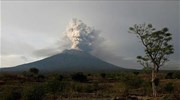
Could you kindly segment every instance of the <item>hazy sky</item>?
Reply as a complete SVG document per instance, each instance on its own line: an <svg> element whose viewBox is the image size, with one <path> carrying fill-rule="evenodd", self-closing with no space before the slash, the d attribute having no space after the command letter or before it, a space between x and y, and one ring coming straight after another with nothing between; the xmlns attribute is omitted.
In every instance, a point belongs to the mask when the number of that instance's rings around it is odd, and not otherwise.
<svg viewBox="0 0 180 100"><path fill-rule="evenodd" d="M100 36L104 38L103 44L101 46L98 57L104 60L112 63L119 66L127 68L142 68L136 61L136 55L143 55L143 49L140 42L138 40L135 35L128 33L128 27L135 25L133 24L151 23L155 28L160 29L164 27L168 27L170 31L173 35L173 43L175 47L175 52L170 58L171 62L167 65L176 69L180 69L180 24L180 1L152 1L148 0L144 1L143 0L137 1L69 1L1 1L1 67L8 67L30 62L47 57L60 52L65 49L70 49L65 47L64 33L69 22L72 18L76 18L81 20L88 25L99 31L100 31Z"/></svg>

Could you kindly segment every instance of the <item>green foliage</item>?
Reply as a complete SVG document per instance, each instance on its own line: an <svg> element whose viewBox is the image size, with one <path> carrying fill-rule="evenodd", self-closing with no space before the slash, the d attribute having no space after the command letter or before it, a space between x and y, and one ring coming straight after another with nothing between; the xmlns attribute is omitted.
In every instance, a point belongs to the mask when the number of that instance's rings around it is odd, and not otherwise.
<svg viewBox="0 0 180 100"><path fill-rule="evenodd" d="M156 66L156 68L157 72L159 68L159 67L163 65L167 60L168 62L167 56L173 53L174 51L173 45L169 42L172 40L172 34L168 32L168 28L164 28L161 30L156 30L151 24L145 25L147 24L143 24L139 25L135 24L134 26L129 28L130 32L136 34L145 48L144 47L145 55L146 56L137 56L138 62L145 67L148 67L150 63L154 63L152 64Z"/></svg>
<svg viewBox="0 0 180 100"><path fill-rule="evenodd" d="M20 100L22 95L21 92L21 90L17 88L11 87L13 88L7 88L4 92L4 97L3 95L4 100Z"/></svg>
<svg viewBox="0 0 180 100"><path fill-rule="evenodd" d="M133 73L134 75L138 75L140 73L138 71L134 71Z"/></svg>
<svg viewBox="0 0 180 100"><path fill-rule="evenodd" d="M73 91L84 93L92 93L98 90L98 86L95 84L87 84L77 83L73 83L72 86Z"/></svg>
<svg viewBox="0 0 180 100"><path fill-rule="evenodd" d="M23 100L43 100L43 98L45 95L45 90L43 86L34 86L30 88L25 88L23 92L24 93L23 96Z"/></svg>
<svg viewBox="0 0 180 100"><path fill-rule="evenodd" d="M21 74L26 77L33 77L33 74L29 72L25 71Z"/></svg>
<svg viewBox="0 0 180 100"><path fill-rule="evenodd" d="M55 79L61 81L62 81L64 77L62 76L64 75L58 74L56 76L55 74Z"/></svg>
<svg viewBox="0 0 180 100"><path fill-rule="evenodd" d="M143 70L144 73L150 74L152 70L152 68L150 67L144 67Z"/></svg>
<svg viewBox="0 0 180 100"><path fill-rule="evenodd" d="M65 86L65 83L62 82L58 80L54 79L50 80L46 83L47 90L50 92L54 93L58 92L62 92Z"/></svg>
<svg viewBox="0 0 180 100"><path fill-rule="evenodd" d="M125 78L121 81L123 82L128 86L132 88L138 88L142 85L143 81L142 79L141 79L137 76L133 74L127 74L123 76Z"/></svg>
<svg viewBox="0 0 180 100"><path fill-rule="evenodd" d="M45 76L41 74L37 76L37 81L40 82L45 80Z"/></svg>
<svg viewBox="0 0 180 100"><path fill-rule="evenodd" d="M30 67L29 72L36 75L39 73L39 69L35 68L31 68Z"/></svg>
<svg viewBox="0 0 180 100"><path fill-rule="evenodd" d="M154 82L152 83L153 94L154 97L158 96L157 95L156 87L157 85L155 81L154 79L156 79L157 75L158 71L159 73L159 68L164 65L164 63L168 61L168 57L169 55L174 53L174 49L172 43L171 45L172 36L171 36L172 34L168 32L168 28L164 28L160 30L155 30L157 29L153 28L152 24L141 24L139 25L135 24L134 26L129 28L130 31L128 32L133 33L137 36L144 47L144 51L145 55L143 56L137 56L137 62L138 62L144 67L152 67L152 77L151 77ZM153 85L154 84L155 82L155 85Z"/></svg>
<svg viewBox="0 0 180 100"><path fill-rule="evenodd" d="M143 81L142 85L143 91L142 91L144 95L146 95L150 94L152 90L151 89L151 82L149 81Z"/></svg>
<svg viewBox="0 0 180 100"><path fill-rule="evenodd" d="M164 88L164 90L169 93L170 93L174 90L173 83L170 82L166 84Z"/></svg>
<svg viewBox="0 0 180 100"><path fill-rule="evenodd" d="M74 81L85 82L87 81L87 76L82 73L83 72L79 72L74 74L73 73L72 78Z"/></svg>
<svg viewBox="0 0 180 100"><path fill-rule="evenodd" d="M103 73L93 73L92 72L90 76L88 76L89 80L88 82L79 82L71 80L72 76L67 74L64 75L58 73L43 74L45 75L42 76L46 78L42 81L29 81L28 78L24 77L23 78L21 74L0 75L3 80L3 76L4 77L9 79L2 82L6 82L0 86L0 100L56 100L62 98L72 99L74 98L78 99L82 97L84 100L86 97L90 100L93 98L104 98L106 99L117 95L119 96L126 97L133 94L135 95L150 96L152 91L151 89L152 85L150 80L147 80L147 74L141 73L137 75L136 71L132 71L130 72L111 72L105 73L105 77L103 80L101 74ZM180 80L177 79L169 80L163 78L162 81L158 80L158 91L163 98L165 92L167 94L173 96L170 98L180 98L179 94L180 90L179 85ZM165 77L167 73L163 72L161 72L160 77ZM20 83L20 80L24 80L24 83ZM176 72L173 72L173 78L176 77L174 76ZM172 82L173 80L173 84L171 83L167 83L168 82ZM163 82L160 85L159 82ZM0 81L1 83L1 78Z"/></svg>
<svg viewBox="0 0 180 100"><path fill-rule="evenodd" d="M178 79L180 79L180 72L178 72L180 71L176 72L173 74L173 78Z"/></svg>
<svg viewBox="0 0 180 100"><path fill-rule="evenodd" d="M174 100L173 96L171 95L166 95L160 100ZM179 100L178 98L177 100ZM175 98L175 100L176 100L176 99Z"/></svg>
<svg viewBox="0 0 180 100"><path fill-rule="evenodd" d="M165 79L173 79L173 74L174 73L170 72L166 74Z"/></svg>
<svg viewBox="0 0 180 100"><path fill-rule="evenodd" d="M63 92L63 91L65 88L65 83L60 81L61 80L57 80L56 78L54 79L50 79L52 80L47 81L46 85L47 91L53 94L53 99L55 100L56 98L56 93L59 92Z"/></svg>
<svg viewBox="0 0 180 100"><path fill-rule="evenodd" d="M105 73L101 73L101 77L104 78L106 77L106 74Z"/></svg>

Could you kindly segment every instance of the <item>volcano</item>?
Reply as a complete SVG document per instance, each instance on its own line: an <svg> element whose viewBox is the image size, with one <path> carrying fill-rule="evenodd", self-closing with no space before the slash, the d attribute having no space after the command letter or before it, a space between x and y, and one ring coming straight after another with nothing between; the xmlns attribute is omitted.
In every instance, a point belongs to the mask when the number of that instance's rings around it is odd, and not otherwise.
<svg viewBox="0 0 180 100"><path fill-rule="evenodd" d="M25 64L19 65L14 67L6 68L1 69L1 71L10 72L14 71L17 72L22 71L26 71L30 68L38 68L40 71L45 72L86 72L103 71L112 71L125 70L125 69L112 64L106 62L90 54L83 51L78 50L74 49L69 49L71 50L65 50L61 53L51 56L41 60Z"/></svg>

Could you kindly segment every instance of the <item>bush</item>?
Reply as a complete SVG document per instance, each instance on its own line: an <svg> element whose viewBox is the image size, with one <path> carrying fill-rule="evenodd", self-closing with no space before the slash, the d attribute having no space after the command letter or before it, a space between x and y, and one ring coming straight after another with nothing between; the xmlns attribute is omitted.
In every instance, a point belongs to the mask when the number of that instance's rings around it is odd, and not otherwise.
<svg viewBox="0 0 180 100"><path fill-rule="evenodd" d="M150 67L144 67L143 70L144 73L150 74L152 70L152 68Z"/></svg>
<svg viewBox="0 0 180 100"><path fill-rule="evenodd" d="M62 81L64 77L62 75L58 74L56 78L57 80Z"/></svg>
<svg viewBox="0 0 180 100"><path fill-rule="evenodd" d="M143 89L143 94L146 95L151 94L152 90L151 85L151 81L144 81L142 85Z"/></svg>
<svg viewBox="0 0 180 100"><path fill-rule="evenodd" d="M25 89L24 92L23 96L23 100L43 100L43 98L45 95L45 90L43 86L33 86L35 87Z"/></svg>
<svg viewBox="0 0 180 100"><path fill-rule="evenodd" d="M166 74L165 79L173 79L173 74L174 73L170 72Z"/></svg>
<svg viewBox="0 0 180 100"><path fill-rule="evenodd" d="M39 69L35 68L30 68L29 71L30 72L37 75L39 73Z"/></svg>
<svg viewBox="0 0 180 100"><path fill-rule="evenodd" d="M72 75L72 78L74 81L85 82L87 81L87 76L82 73L83 72L79 72L77 73Z"/></svg>
<svg viewBox="0 0 180 100"><path fill-rule="evenodd" d="M124 80L121 82L123 82L128 86L132 88L138 88L142 85L143 81L144 80L142 80L137 76L133 74L128 74L124 76Z"/></svg>
<svg viewBox="0 0 180 100"><path fill-rule="evenodd" d="M58 92L62 92L63 91L65 87L65 83L62 82L56 79L51 79L53 80L49 80L46 85L47 91L53 94L53 96L54 100L55 100L56 96L57 91Z"/></svg>
<svg viewBox="0 0 180 100"><path fill-rule="evenodd" d="M90 84L84 83L86 84L82 83L76 83L78 82L74 83L73 83L71 87L73 91L84 93L91 93L95 91L97 91L98 87L96 84Z"/></svg>
<svg viewBox="0 0 180 100"><path fill-rule="evenodd" d="M52 79L54 80L49 80L46 85L48 91L53 92L53 93L56 92L61 91L59 92L63 91L64 85L66 85L62 82L61 82L58 80Z"/></svg>
<svg viewBox="0 0 180 100"><path fill-rule="evenodd" d="M169 93L170 93L174 90L173 83L170 82L166 84L164 88L164 90Z"/></svg>
<svg viewBox="0 0 180 100"><path fill-rule="evenodd" d="M101 73L101 77L104 78L106 77L106 74L105 73Z"/></svg>
<svg viewBox="0 0 180 100"><path fill-rule="evenodd" d="M90 85L91 84L87 85L86 86L85 92L90 93L91 93L98 90L99 86L98 88L98 84L92 84Z"/></svg>
<svg viewBox="0 0 180 100"><path fill-rule="evenodd" d="M178 79L180 79L180 72L176 72L173 74L173 78Z"/></svg>
<svg viewBox="0 0 180 100"><path fill-rule="evenodd" d="M140 73L138 71L134 71L133 73L134 75L138 75Z"/></svg>
<svg viewBox="0 0 180 100"><path fill-rule="evenodd" d="M15 88L9 88L4 91L4 95L2 96L4 96L4 100L20 100L21 98L21 93L19 89Z"/></svg>
<svg viewBox="0 0 180 100"><path fill-rule="evenodd" d="M44 75L38 75L36 80L39 82L40 82L44 81L45 77Z"/></svg>

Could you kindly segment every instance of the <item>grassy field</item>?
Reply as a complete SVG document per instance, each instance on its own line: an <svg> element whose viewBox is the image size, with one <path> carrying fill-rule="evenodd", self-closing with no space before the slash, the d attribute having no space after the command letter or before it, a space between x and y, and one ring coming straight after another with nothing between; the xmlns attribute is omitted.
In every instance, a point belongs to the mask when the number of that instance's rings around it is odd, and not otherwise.
<svg viewBox="0 0 180 100"><path fill-rule="evenodd" d="M81 73L83 72L75 73L67 73L69 74L55 73L42 74L38 72L28 71L21 73L0 73L0 100L180 100L180 72L176 71L167 72L160 72L158 78L159 76L158 89L158 96L155 98L152 97L151 82L150 80L152 75L148 72L140 71L124 72L92 73Z"/></svg>

